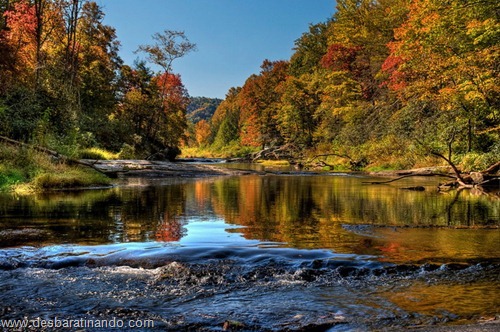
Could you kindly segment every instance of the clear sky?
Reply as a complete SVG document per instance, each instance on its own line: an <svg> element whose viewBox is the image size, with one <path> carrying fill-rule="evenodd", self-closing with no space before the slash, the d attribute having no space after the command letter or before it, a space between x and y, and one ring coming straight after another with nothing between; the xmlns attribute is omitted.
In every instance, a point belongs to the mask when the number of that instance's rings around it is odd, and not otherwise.
<svg viewBox="0 0 500 332"><path fill-rule="evenodd" d="M132 65L136 57L145 58L144 54L133 54L140 44L152 44L151 35L166 30L184 31L189 40L197 45L198 51L187 55L183 58L176 60L173 65L174 72L179 73L190 95L223 98L230 87L241 86L250 75L259 72L263 60L288 60L293 52L294 41L307 31L310 23L325 22L334 12L336 4L334 0L141 0L95 0L103 9L106 15L104 23L115 28L121 45L120 55L126 64Z"/></svg>

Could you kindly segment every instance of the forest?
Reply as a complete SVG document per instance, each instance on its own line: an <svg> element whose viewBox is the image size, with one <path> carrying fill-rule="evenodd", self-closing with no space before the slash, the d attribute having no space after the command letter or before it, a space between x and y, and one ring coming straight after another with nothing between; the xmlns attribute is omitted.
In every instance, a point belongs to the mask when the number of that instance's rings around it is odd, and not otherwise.
<svg viewBox="0 0 500 332"><path fill-rule="evenodd" d="M170 160L185 150L200 155L221 155L228 157L277 147L296 160L323 156L323 163L332 167L385 168L399 169L452 162L467 170L483 169L500 160L500 22L500 8L496 0L338 0L335 15L327 21L312 24L294 43L292 56L285 60L263 60L260 72L250 76L241 87L230 88L224 101L207 98L191 98L179 74L173 72L172 63L197 48L182 32L167 30L153 35L154 44L140 46L137 53L145 59L125 65L118 55L120 44L114 28L103 24L104 12L96 2L85 0L0 0L0 136L53 150L72 158L146 158L168 149ZM3 174L10 152L3 147L0 151Z"/></svg>
<svg viewBox="0 0 500 332"><path fill-rule="evenodd" d="M265 148L281 146L299 156L331 156L332 164L344 165L349 162L359 167L369 166L377 168L405 168L451 161L468 170L483 168L500 159L499 69L500 9L496 1L484 0L475 1L455 0L446 1L428 0L343 0L337 2L337 11L330 20L312 25L295 43L294 52L290 59L285 61L263 60L260 73L250 76L242 87L231 88L208 125L202 121L196 125L197 136L205 138L199 144L218 147L232 145Z"/></svg>

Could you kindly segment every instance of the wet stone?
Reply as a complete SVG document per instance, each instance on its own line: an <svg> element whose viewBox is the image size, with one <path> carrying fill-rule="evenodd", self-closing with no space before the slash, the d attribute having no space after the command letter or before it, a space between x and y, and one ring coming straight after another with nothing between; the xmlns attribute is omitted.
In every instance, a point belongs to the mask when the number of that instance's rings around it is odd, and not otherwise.
<svg viewBox="0 0 500 332"><path fill-rule="evenodd" d="M316 280L319 275L321 275L320 271L313 269L304 269L299 271L298 275L300 279L308 282L312 282Z"/></svg>
<svg viewBox="0 0 500 332"><path fill-rule="evenodd" d="M441 265L437 264L426 263L421 266L422 271L427 272L431 272L439 269L440 267L441 269Z"/></svg>
<svg viewBox="0 0 500 332"><path fill-rule="evenodd" d="M357 271L357 268L348 266L341 266L337 268L337 270L338 274L342 277L346 277L354 275Z"/></svg>
<svg viewBox="0 0 500 332"><path fill-rule="evenodd" d="M448 270L456 271L463 270L469 267L471 265L460 263L450 263L445 265Z"/></svg>

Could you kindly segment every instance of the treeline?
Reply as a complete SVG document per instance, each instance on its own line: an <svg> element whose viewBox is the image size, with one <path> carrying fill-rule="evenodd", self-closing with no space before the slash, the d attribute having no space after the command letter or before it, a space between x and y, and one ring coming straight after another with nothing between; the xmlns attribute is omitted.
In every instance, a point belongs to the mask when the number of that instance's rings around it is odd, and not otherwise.
<svg viewBox="0 0 500 332"><path fill-rule="evenodd" d="M201 147L219 148L232 145L260 148L285 145L293 150L311 155L334 154L355 160L364 160L377 166L408 167L424 163L428 155L461 163L468 168L481 167L500 159L500 57L500 8L496 0L377 0L338 0L336 14L326 22L312 25L295 43L294 53L288 61L263 61L260 73L250 76L242 87L231 88L210 122L199 122L196 127L197 142Z"/></svg>
<svg viewBox="0 0 500 332"><path fill-rule="evenodd" d="M121 153L121 157L144 157L167 148L178 147L184 136L187 126L185 111L190 99L179 75L172 73L171 65L174 60L194 49L182 32L168 31L154 35L155 44L141 46L139 51L146 55L147 61L138 61L132 66L124 64L118 55L119 44L114 28L103 24L104 12L95 2L86 0L0 0L0 135L49 147L68 154L89 147L98 147ZM149 62L163 69L157 73L147 66Z"/></svg>
<svg viewBox="0 0 500 332"><path fill-rule="evenodd" d="M201 97L191 97L190 102L187 108L186 112L188 120L193 124L195 124L202 120L210 120L211 118L222 101L222 99L215 98Z"/></svg>

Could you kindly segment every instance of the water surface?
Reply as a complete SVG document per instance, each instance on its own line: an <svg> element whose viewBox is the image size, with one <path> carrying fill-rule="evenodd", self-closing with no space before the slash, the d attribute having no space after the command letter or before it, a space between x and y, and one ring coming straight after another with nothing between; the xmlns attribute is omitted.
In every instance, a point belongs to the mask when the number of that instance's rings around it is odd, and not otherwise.
<svg viewBox="0 0 500 332"><path fill-rule="evenodd" d="M229 177L207 179L161 180L130 179L112 189L19 196L3 194L0 198L0 317L10 319L28 317L110 318L119 317L154 319L157 329L192 329L221 330L224 326L252 330L357 330L427 326L472 322L497 316L500 296L500 202L498 197L481 195L469 191L437 193L435 178L411 178L388 185L367 185L364 177L333 174L319 175L306 174ZM416 192L401 189L409 186L424 186L427 190Z"/></svg>

